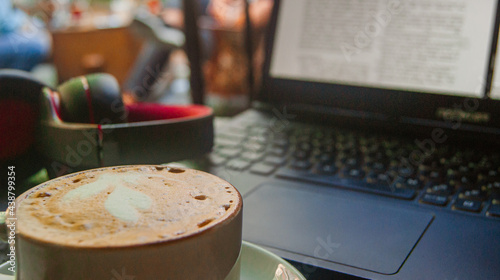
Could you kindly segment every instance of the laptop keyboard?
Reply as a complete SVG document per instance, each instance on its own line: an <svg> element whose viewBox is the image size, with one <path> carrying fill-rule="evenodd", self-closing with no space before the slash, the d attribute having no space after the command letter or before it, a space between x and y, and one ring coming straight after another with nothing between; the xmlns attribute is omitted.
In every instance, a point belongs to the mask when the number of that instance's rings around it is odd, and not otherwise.
<svg viewBox="0 0 500 280"><path fill-rule="evenodd" d="M358 133L345 130L336 130L300 124L291 124L285 129L278 130L268 127L251 124L238 127L232 127L216 135L214 151L210 156L211 164L233 170L246 171L262 176L273 176L287 180L303 181L367 192L449 209L482 215L500 217L500 155L496 153L481 153L448 145L439 145L428 139L421 141L413 139L406 140L378 135Z"/></svg>

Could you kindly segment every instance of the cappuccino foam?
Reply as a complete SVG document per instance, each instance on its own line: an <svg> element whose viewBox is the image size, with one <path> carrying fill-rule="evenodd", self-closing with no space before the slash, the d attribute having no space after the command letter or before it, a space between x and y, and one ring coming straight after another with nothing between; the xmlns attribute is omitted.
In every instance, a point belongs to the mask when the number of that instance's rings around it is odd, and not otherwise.
<svg viewBox="0 0 500 280"><path fill-rule="evenodd" d="M227 182L215 176L200 171L162 166L144 166L126 166L96 169L73 174L52 180L23 195L19 200L16 214L19 233L36 240L68 246L85 247L108 247L143 244L178 239L204 231L233 217L241 210L242 199L237 190Z"/></svg>

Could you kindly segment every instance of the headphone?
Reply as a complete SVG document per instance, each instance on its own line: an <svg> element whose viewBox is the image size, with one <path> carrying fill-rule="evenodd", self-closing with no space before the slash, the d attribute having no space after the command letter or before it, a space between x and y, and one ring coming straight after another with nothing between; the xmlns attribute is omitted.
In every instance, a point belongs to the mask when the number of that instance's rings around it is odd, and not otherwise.
<svg viewBox="0 0 500 280"><path fill-rule="evenodd" d="M28 73L16 70L0 70L0 112L6 112L6 118L0 119L0 145L7 148L0 153L0 160L3 166L14 164L19 165L24 169L45 167L51 178L69 173L99 167L129 164L158 164L198 157L210 151L213 145L213 112L211 108L200 105L181 106L146 103L124 104L118 83L112 75L102 73L92 74L70 79L55 89L35 79Z"/></svg>

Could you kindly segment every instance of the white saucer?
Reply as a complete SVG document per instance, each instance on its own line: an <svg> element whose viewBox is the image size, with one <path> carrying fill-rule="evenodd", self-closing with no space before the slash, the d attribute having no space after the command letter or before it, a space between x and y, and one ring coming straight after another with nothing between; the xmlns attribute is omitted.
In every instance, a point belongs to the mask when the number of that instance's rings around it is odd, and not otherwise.
<svg viewBox="0 0 500 280"><path fill-rule="evenodd" d="M241 262L241 269L240 280L258 280L262 279L291 280L306 280L306 278L294 267L283 259L272 253L254 244L244 241L242 242Z"/></svg>
<svg viewBox="0 0 500 280"><path fill-rule="evenodd" d="M6 262L0 265L0 280L12 280L16 278L11 274L13 273L8 270L8 269L10 266L11 265L7 262Z"/></svg>
<svg viewBox="0 0 500 280"><path fill-rule="evenodd" d="M242 242L241 261L241 269L240 280L259 280L266 279L273 280L271 279L282 280L306 280L306 278L300 274L297 269L281 258L274 254L254 244L244 241ZM14 280L14 276L7 269L11 266L7 262L0 265L0 280Z"/></svg>

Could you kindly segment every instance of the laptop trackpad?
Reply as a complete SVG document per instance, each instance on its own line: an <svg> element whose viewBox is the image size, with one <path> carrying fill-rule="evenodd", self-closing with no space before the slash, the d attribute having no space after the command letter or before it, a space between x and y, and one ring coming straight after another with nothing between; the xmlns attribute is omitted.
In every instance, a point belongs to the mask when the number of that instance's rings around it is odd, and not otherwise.
<svg viewBox="0 0 500 280"><path fill-rule="evenodd" d="M273 184L265 183L244 199L243 239L260 244L304 255L304 261L309 256L385 274L391 274L396 273L433 218L432 214L425 212L404 210L382 206L370 200L364 201L348 200L330 195L291 187L283 184Z"/></svg>

